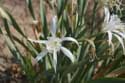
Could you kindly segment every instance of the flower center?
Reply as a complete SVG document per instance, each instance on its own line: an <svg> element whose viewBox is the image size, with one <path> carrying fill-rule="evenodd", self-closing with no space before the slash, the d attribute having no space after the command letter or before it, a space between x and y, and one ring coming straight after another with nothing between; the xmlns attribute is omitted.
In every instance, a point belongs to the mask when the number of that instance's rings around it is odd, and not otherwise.
<svg viewBox="0 0 125 83"><path fill-rule="evenodd" d="M59 49L60 51L61 44L61 40L59 38L51 37L49 38L48 39L48 43L47 41L46 47L49 52L53 52L54 50L54 49L58 51Z"/></svg>

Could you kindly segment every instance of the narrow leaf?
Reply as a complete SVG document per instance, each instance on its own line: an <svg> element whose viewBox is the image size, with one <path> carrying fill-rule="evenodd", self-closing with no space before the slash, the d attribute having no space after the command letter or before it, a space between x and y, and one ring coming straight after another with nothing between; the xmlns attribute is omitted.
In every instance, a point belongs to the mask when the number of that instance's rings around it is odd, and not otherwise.
<svg viewBox="0 0 125 83"><path fill-rule="evenodd" d="M47 35L48 31L47 24L46 15L45 6L43 2L45 0L40 0L40 14L42 25L43 34L45 39L46 39L48 34Z"/></svg>
<svg viewBox="0 0 125 83"><path fill-rule="evenodd" d="M26 0L28 7L28 8L33 19L35 20L35 16L32 4L32 0Z"/></svg>

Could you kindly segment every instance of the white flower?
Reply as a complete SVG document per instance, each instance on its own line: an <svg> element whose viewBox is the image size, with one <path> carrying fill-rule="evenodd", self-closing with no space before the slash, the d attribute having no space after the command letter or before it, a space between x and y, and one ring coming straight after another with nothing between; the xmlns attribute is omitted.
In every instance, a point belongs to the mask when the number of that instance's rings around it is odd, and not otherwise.
<svg viewBox="0 0 125 83"><path fill-rule="evenodd" d="M42 59L46 54L47 56L47 53L49 53L53 54L53 66L56 72L57 58L57 52L62 51L73 63L75 60L75 56L74 58L73 54L70 52L71 51L66 48L62 46L62 42L65 41L70 41L74 42L78 45L79 45L76 39L75 39L71 37L64 37L62 38L56 37L56 21L57 19L55 15L52 19L52 22L50 30L52 36L47 38L47 40L33 40L29 38L27 39L30 40L32 42L44 44L46 46L44 50L40 53L37 55L36 60L38 61Z"/></svg>
<svg viewBox="0 0 125 83"><path fill-rule="evenodd" d="M120 18L117 17L119 16L112 14L114 15L110 15L109 9L106 7L104 9L105 13L105 17L103 27L103 31L107 33L108 33L108 37L109 45L112 45L110 46L114 47L112 41L112 37L115 36L118 40L122 46L124 54L125 52L125 48L123 40L124 41L123 39L125 39L125 25L121 22Z"/></svg>

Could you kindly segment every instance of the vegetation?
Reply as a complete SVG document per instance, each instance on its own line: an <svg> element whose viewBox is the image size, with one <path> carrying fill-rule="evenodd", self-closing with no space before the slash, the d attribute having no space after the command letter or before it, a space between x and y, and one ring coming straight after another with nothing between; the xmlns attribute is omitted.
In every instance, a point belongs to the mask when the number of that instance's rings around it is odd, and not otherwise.
<svg viewBox="0 0 125 83"><path fill-rule="evenodd" d="M20 63L23 71L29 83L85 83L91 83L112 82L116 81L121 82L125 80L124 75L125 77L125 43L124 45L125 37L125 24L120 20L124 18L124 7L119 14L119 9L113 9L117 3L111 3L117 0L107 0L40 0L40 20L35 17L34 10L32 6L32 0L26 0L29 11L32 17L35 28L34 31L35 39L29 37L23 32L21 28L13 17L4 7L0 7L0 14L4 24L5 32L0 27L0 32L4 37L10 51L13 55ZM47 4L51 10L52 17L50 26L47 22L45 4ZM10 25L25 39L21 40L10 31ZM27 50L27 54L22 54L17 44L17 43Z"/></svg>

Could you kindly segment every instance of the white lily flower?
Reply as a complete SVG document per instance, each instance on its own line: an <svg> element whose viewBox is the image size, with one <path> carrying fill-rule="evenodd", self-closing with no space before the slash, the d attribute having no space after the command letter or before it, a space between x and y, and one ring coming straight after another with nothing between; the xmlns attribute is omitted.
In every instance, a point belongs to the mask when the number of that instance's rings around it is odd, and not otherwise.
<svg viewBox="0 0 125 83"><path fill-rule="evenodd" d="M73 54L70 52L71 51L66 48L62 46L62 42L65 41L71 41L77 44L78 45L79 45L76 39L75 39L71 37L64 37L62 38L56 37L56 21L57 19L55 15L52 19L52 23L50 31L52 36L47 38L47 40L33 40L29 38L27 39L30 40L32 42L44 44L46 47L42 52L37 55L36 60L38 61L42 59L46 54L47 56L47 53L49 53L53 54L53 66L56 72L57 58L57 52L62 51L73 63L75 60L75 56L74 58Z"/></svg>
<svg viewBox="0 0 125 83"><path fill-rule="evenodd" d="M123 39L125 39L125 25L121 22L120 18L117 17L119 16L112 14L114 15L110 15L109 9L106 7L104 9L105 13L105 17L103 27L103 31L107 33L108 33L108 37L109 45L113 44L112 43L112 37L115 36L118 40L122 46L124 54L125 54L125 48L123 40L124 41Z"/></svg>

